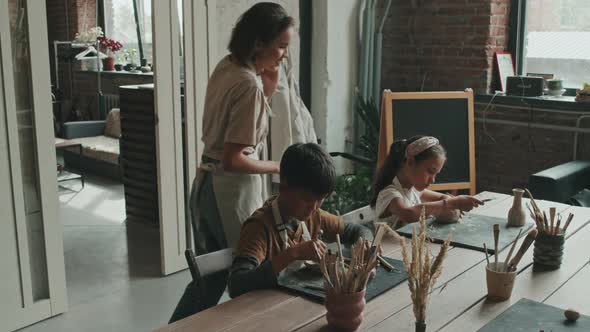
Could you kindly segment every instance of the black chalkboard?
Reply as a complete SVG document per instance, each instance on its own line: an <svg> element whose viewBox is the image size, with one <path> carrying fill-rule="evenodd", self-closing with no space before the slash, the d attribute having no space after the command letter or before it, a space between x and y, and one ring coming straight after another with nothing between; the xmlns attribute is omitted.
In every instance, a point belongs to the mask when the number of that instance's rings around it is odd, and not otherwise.
<svg viewBox="0 0 590 332"><path fill-rule="evenodd" d="M447 161L437 178L437 182L445 183L456 182L470 182L469 165L469 133L467 125L468 121L468 110L467 99L435 99L413 100L394 100L392 109L394 141L418 135L435 136L447 150Z"/></svg>
<svg viewBox="0 0 590 332"><path fill-rule="evenodd" d="M381 127L379 153L379 163L383 161L389 150L390 145L395 141L417 135L435 136L447 150L447 160L433 187L434 190L462 189L470 189L473 195L475 191L475 159L473 111L473 92L469 90L457 92L418 92L396 93L385 90L383 97L381 111Z"/></svg>

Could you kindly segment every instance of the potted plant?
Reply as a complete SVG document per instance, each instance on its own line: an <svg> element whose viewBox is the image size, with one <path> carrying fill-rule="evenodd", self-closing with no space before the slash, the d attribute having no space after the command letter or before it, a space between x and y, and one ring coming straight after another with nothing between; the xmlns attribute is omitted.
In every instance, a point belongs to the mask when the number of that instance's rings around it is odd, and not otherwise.
<svg viewBox="0 0 590 332"><path fill-rule="evenodd" d="M120 71L123 70L123 66L124 58L123 52L119 52L116 57L116 62L114 66L116 71Z"/></svg>
<svg viewBox="0 0 590 332"><path fill-rule="evenodd" d="M105 71L111 71L115 70L115 54L122 49L123 45L119 42L105 36L98 36L97 39L99 43L99 47L107 52L107 57L103 59L103 66Z"/></svg>
<svg viewBox="0 0 590 332"><path fill-rule="evenodd" d="M124 68L124 70L129 71L134 71L139 66L135 62L136 49L133 48L125 52L125 56L127 61L127 63Z"/></svg>

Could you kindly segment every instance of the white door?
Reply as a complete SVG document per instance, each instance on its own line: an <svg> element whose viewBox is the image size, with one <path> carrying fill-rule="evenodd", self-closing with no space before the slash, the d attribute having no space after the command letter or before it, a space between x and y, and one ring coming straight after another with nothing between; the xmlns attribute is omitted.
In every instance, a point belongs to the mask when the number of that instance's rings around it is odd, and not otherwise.
<svg viewBox="0 0 590 332"><path fill-rule="evenodd" d="M0 0L0 204L1 217L0 228L0 331L11 331L61 313L67 310L62 234L62 227L57 216L57 195L56 168L50 88L49 59L45 2L32 0Z"/></svg>
<svg viewBox="0 0 590 332"><path fill-rule="evenodd" d="M188 211L188 202L192 181L196 175L198 150L197 141L197 128L199 128L207 77L206 0L158 0L152 2L152 12L159 14L153 16L153 32L155 99L157 124L156 129L157 172L159 197L162 273L166 275L186 268L184 252L190 240L190 219ZM184 87L184 98L181 100L181 86ZM183 122L182 116L183 108L186 114Z"/></svg>

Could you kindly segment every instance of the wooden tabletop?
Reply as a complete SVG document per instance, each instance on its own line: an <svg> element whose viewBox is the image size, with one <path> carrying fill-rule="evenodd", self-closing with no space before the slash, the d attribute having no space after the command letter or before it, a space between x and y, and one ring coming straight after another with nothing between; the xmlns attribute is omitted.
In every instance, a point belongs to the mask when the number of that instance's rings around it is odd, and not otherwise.
<svg viewBox="0 0 590 332"><path fill-rule="evenodd" d="M564 308L574 307L583 314L590 315L590 269L588 245L590 238L590 209L545 201L536 201L543 210L555 206L558 211L576 214L568 230L563 263L560 269L548 272L532 272L532 247L522 258L511 299L503 302L490 302L486 300L485 257L482 252L455 247L451 247L444 262L442 274L430 296L426 322L428 331L476 331L521 298L525 298ZM158 332L185 331L215 332L226 331L296 331L300 332L329 331L325 317L326 312L323 305L277 289L251 292L157 330ZM361 331L413 331L415 320L412 311L410 295L407 283L403 283L379 296L366 304ZM472 213L505 218L512 203L512 196L483 191L478 198L496 198L476 209ZM401 248L398 241L388 237L383 239L383 250L387 257L401 259ZM432 244L433 252L437 252L439 245ZM501 251L500 258L505 257L507 249Z"/></svg>

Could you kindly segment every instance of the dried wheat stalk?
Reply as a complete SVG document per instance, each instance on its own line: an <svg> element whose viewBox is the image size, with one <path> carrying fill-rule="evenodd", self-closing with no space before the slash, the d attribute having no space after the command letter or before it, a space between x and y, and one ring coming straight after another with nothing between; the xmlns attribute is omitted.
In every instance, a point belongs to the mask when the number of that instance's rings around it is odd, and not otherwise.
<svg viewBox="0 0 590 332"><path fill-rule="evenodd" d="M423 208L420 215L418 233L415 226L413 229L412 236L410 243L412 250L412 255L410 258L407 248L405 239L401 238L403 261L408 273L408 285L411 293L411 297L413 304L413 310L416 320L424 322L426 318L426 309L428 300L428 296L435 284L442 271L442 264L449 246L450 241L450 237L444 242L437 256L432 260L430 252L429 242L426 237L426 224L425 209Z"/></svg>

